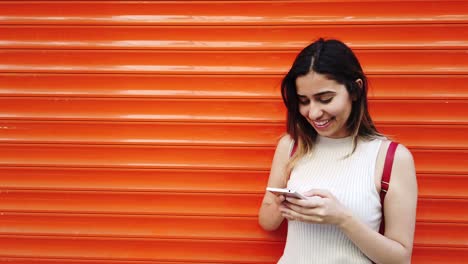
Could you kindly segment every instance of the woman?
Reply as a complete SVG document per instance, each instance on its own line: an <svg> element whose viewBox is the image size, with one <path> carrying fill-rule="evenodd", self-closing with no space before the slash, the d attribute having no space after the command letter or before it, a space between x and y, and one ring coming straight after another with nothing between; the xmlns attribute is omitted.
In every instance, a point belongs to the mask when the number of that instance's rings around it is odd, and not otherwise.
<svg viewBox="0 0 468 264"><path fill-rule="evenodd" d="M266 230L276 230L286 217L288 221L288 235L283 255L278 263L410 263L411 259L416 215L417 187L414 164L411 153L402 145L398 146L395 153L388 192L382 204L380 200L381 179L389 141L378 132L368 112L367 99L367 81L359 62L352 50L340 41L320 39L302 50L298 55L282 83L282 95L288 111L287 120L287 134L280 139L275 152L268 183L268 187L287 188L302 192L309 199L297 199L266 192L259 213L259 223ZM379 224L385 219L385 233L379 234ZM385 211L382 217L382 205Z"/></svg>

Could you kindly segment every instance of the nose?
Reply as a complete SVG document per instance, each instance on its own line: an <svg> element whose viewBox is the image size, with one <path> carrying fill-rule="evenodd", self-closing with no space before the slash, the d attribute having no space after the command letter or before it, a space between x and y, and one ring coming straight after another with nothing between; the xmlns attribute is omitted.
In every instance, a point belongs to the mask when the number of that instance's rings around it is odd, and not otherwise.
<svg viewBox="0 0 468 264"><path fill-rule="evenodd" d="M323 112L320 106L316 104L312 104L312 102L309 106L309 110L308 115L309 119L314 120L316 120L320 118L323 114Z"/></svg>

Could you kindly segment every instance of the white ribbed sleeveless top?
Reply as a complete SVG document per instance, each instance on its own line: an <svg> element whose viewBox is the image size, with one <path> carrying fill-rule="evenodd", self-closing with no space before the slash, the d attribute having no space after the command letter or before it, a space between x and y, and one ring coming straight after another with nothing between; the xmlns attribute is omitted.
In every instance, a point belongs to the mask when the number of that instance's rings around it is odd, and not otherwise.
<svg viewBox="0 0 468 264"><path fill-rule="evenodd" d="M324 189L329 191L345 206L350 209L353 213L374 230L378 231L381 219L381 207L380 198L375 186L374 176L377 156L382 140L376 139L369 141L358 140L355 152L351 156L346 157L352 150L352 137L337 139L328 138L319 136L312 151L300 160L291 172L287 187L301 192L305 192L311 189ZM313 224L296 221L289 221L287 239L283 255L278 263L285 264L306 264L317 263L321 264L334 263L372 263L344 234L337 226L326 224Z"/></svg>

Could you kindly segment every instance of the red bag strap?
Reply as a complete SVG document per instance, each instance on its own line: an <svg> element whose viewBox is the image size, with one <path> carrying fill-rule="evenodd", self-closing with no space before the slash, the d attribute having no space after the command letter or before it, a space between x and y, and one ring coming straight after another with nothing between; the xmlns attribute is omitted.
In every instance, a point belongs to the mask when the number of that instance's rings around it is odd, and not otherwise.
<svg viewBox="0 0 468 264"><path fill-rule="evenodd" d="M382 217L381 224L379 229L379 233L384 234L385 229L384 212L384 200L389 187L390 180L392 169L395 154L398 144L398 143L392 141L388 147L384 165L381 181L381 187L380 196L382 212Z"/></svg>
<svg viewBox="0 0 468 264"><path fill-rule="evenodd" d="M297 150L298 145L296 141L294 141L294 143L290 153L290 156L288 157L292 157L295 153Z"/></svg>

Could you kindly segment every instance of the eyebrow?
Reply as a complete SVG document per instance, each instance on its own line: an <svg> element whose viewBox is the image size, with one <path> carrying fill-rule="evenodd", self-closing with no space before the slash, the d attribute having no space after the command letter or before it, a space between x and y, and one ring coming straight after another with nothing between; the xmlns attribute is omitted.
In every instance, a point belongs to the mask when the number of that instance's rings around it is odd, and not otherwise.
<svg viewBox="0 0 468 264"><path fill-rule="evenodd" d="M334 94L336 94L336 92L332 91L322 91L324 92L320 92L313 95L315 97L320 96L331 93ZM307 97L306 95L296 94L300 97Z"/></svg>

